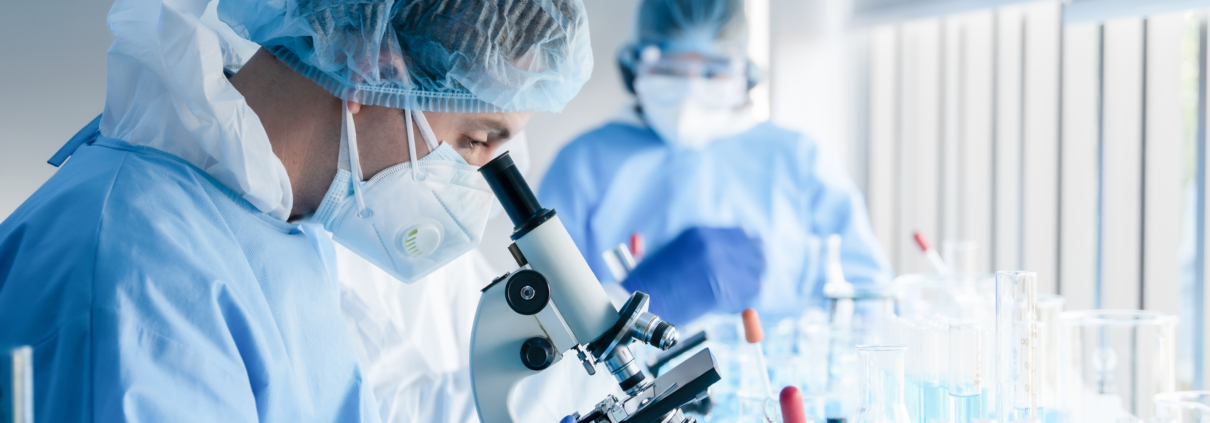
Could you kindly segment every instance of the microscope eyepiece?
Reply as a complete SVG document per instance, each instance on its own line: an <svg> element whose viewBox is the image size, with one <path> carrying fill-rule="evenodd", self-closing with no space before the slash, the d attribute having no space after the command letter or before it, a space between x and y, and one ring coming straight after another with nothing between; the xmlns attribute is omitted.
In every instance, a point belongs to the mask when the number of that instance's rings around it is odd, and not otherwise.
<svg viewBox="0 0 1210 423"><path fill-rule="evenodd" d="M515 240L555 215L554 211L543 208L507 152L506 152L481 167L479 171L485 179L514 225L514 233L511 237Z"/></svg>
<svg viewBox="0 0 1210 423"><path fill-rule="evenodd" d="M522 176L507 152L501 155L481 167L479 171L487 181L492 190L515 226L520 226L527 219L539 213L542 208L531 189Z"/></svg>

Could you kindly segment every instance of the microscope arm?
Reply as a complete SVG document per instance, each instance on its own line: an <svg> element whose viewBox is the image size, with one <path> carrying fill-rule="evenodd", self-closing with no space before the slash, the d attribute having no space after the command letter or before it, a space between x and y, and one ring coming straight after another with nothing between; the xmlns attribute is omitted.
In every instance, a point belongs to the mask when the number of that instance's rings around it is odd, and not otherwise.
<svg viewBox="0 0 1210 423"><path fill-rule="evenodd" d="M533 271L519 271L503 276L484 289L474 323L472 335L472 350L470 360L473 392L480 419L484 423L510 423L518 420L509 407L511 397L520 381L559 361L563 353L577 345L553 302L549 302L538 313L531 315L517 313L508 302L507 293L511 282L516 293L526 286L540 285L542 281L532 276ZM544 350L542 345L524 345L532 339L544 339L550 344ZM527 368L527 363L535 365L538 369Z"/></svg>

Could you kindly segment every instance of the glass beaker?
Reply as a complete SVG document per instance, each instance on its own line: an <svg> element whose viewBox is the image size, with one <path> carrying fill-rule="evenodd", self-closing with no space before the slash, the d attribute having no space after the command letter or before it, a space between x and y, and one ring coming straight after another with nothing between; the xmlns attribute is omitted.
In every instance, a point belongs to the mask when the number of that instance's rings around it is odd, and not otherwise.
<svg viewBox="0 0 1210 423"><path fill-rule="evenodd" d="M860 397L861 403L853 420L856 423L911 423L904 400L904 354L908 347L901 345L858 345L857 349L861 362Z"/></svg>
<svg viewBox="0 0 1210 423"><path fill-rule="evenodd" d="M997 272L996 283L996 416L1002 422L1028 421L1039 418L1037 392L1038 379L1037 360L1038 331L1037 326L1037 292L1036 273L1024 271Z"/></svg>
<svg viewBox="0 0 1210 423"><path fill-rule="evenodd" d="M1181 391L1179 392L1170 392L1157 394L1154 398L1156 417L1152 420L1156 423L1210 423L1210 391Z"/></svg>
<svg viewBox="0 0 1210 423"><path fill-rule="evenodd" d="M1156 394L1175 391L1175 371L1176 351L1175 334L1177 317L1157 312L1136 310L1089 310L1062 313L1060 319L1060 361L1059 370L1060 406L1063 411L1070 414L1072 423L1093 422L1114 422L1124 419L1151 419L1155 414L1154 398Z"/></svg>

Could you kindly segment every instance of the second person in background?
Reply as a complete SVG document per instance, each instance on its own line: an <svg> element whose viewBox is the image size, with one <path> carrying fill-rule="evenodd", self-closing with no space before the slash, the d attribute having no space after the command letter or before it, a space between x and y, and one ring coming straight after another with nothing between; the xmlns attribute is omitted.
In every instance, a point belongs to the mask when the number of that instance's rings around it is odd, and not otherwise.
<svg viewBox="0 0 1210 423"><path fill-rule="evenodd" d="M640 5L635 39L620 50L618 59L626 87L636 96L637 102L613 121L574 140L559 153L541 185L540 202L557 210L573 239L601 281L613 280L602 254L639 233L653 250L620 284L625 290L652 294L651 310L674 324L685 324L711 311L736 312L750 306L772 316L797 314L822 299L826 238L834 233L842 238L841 263L848 281L859 287L887 284L894 275L873 234L861 194L836 159L824 153L816 142L804 135L751 117L748 92L757 82L757 70L747 57L747 23L742 0L644 0Z"/></svg>

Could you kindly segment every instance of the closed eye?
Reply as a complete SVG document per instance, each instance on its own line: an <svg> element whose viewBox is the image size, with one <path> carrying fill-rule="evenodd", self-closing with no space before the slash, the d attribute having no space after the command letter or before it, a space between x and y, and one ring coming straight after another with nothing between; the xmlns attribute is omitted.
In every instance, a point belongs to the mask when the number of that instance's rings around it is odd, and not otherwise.
<svg viewBox="0 0 1210 423"><path fill-rule="evenodd" d="M488 148L490 144L486 141L480 140L470 137L466 137L466 141L469 145L469 147L473 149L482 148Z"/></svg>

